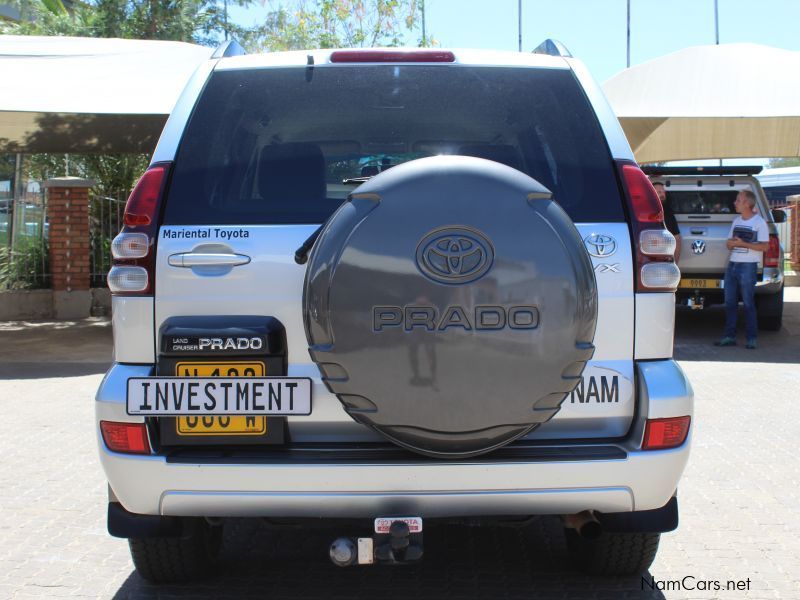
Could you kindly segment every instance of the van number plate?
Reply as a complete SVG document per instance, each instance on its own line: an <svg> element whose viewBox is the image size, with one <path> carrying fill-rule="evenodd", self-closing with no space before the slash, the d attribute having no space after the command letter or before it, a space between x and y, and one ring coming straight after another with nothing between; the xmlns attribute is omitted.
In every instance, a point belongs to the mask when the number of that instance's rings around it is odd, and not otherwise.
<svg viewBox="0 0 800 600"><path fill-rule="evenodd" d="M695 279L685 278L680 280L679 288L686 289L717 289L722 288L722 281L717 279Z"/></svg>

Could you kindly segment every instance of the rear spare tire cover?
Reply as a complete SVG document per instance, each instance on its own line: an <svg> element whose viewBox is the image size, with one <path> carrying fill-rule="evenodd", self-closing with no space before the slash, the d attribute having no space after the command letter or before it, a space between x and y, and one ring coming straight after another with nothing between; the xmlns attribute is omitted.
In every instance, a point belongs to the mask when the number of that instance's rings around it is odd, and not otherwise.
<svg viewBox="0 0 800 600"><path fill-rule="evenodd" d="M359 187L326 223L310 256L304 291L304 321L312 359L318 364L324 381L354 420L372 427L396 444L426 455L445 458L461 458L481 454L509 443L551 418L577 383L591 354L597 315L596 285L591 264L575 226L543 185L515 169L479 158L444 156L417 160L391 168Z"/></svg>

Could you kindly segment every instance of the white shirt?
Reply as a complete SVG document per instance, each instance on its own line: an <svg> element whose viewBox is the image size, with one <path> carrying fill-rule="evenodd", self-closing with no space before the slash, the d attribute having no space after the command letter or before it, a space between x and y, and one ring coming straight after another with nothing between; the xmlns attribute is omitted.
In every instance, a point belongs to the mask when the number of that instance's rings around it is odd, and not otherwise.
<svg viewBox="0 0 800 600"><path fill-rule="evenodd" d="M746 220L739 216L733 221L728 238L738 238L750 243L769 242L769 232L768 227L764 219L760 215L756 214ZM762 260L763 252L757 251L747 248L734 248L731 250L730 261L734 262L758 263Z"/></svg>

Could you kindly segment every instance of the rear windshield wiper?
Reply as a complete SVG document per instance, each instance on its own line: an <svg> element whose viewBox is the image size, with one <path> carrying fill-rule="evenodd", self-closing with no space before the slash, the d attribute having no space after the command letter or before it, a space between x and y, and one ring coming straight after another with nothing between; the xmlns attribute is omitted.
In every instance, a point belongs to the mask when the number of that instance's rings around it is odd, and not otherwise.
<svg viewBox="0 0 800 600"><path fill-rule="evenodd" d="M362 176L360 177L346 178L342 180L342 184L360 184L369 180L374 176Z"/></svg>
<svg viewBox="0 0 800 600"><path fill-rule="evenodd" d="M313 246L325 225L324 223L318 227L296 251L294 257L295 262L301 265L307 262L309 251Z"/></svg>

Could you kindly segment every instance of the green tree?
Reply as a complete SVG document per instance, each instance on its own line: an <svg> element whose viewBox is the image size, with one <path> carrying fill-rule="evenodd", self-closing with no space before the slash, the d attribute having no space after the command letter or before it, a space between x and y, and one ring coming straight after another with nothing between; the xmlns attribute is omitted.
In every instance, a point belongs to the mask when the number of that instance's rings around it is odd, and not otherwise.
<svg viewBox="0 0 800 600"><path fill-rule="evenodd" d="M246 27L227 21L224 0L44 0L11 0L24 17L18 22L0 21L0 33L20 35L62 35L90 37L167 40L216 45L224 39L226 33L240 41L248 51L272 51L316 48L412 45L428 45L432 40L413 39L421 22L421 0L268 0L268 12L264 22L251 27ZM146 166L148 157L142 155L30 155L25 161L28 178L40 180L64 174L68 163L70 173L98 180L98 193L116 197L126 194ZM247 7L254 4L254 0L228 0L228 4Z"/></svg>
<svg viewBox="0 0 800 600"><path fill-rule="evenodd" d="M0 22L0 32L19 35L66 35L183 41L216 46L227 34L241 40L249 51L368 46L429 45L431 40L413 39L421 21L422 0L271 0L264 22L251 27L245 27L228 21L225 6L229 4L244 7L253 5L255 0L183 0L91 0L87 2L69 2L66 9L61 0L11 0L24 17L18 22Z"/></svg>
<svg viewBox="0 0 800 600"><path fill-rule="evenodd" d="M100 195L121 198L125 197L146 168L150 157L144 154L32 154L25 157L25 169L29 179L40 181L67 174L93 179L98 183L93 190Z"/></svg>
<svg viewBox="0 0 800 600"><path fill-rule="evenodd" d="M259 51L268 50L272 51L317 48L394 46L403 45L425 45L425 39L413 39L421 22L421 0L319 0L315 2L304 0L273 1L265 21L243 35L245 47Z"/></svg>
<svg viewBox="0 0 800 600"><path fill-rule="evenodd" d="M0 32L21 35L73 35L91 37L114 37L132 39L147 39L191 42L215 46L224 36L224 12L218 0L94 0L88 3L78 2L70 3L69 8L64 10L60 0L13 0L23 17L19 22L0 22ZM231 4L242 6L252 5L253 0L230 0Z"/></svg>
<svg viewBox="0 0 800 600"><path fill-rule="evenodd" d="M800 157L786 157L782 158L774 158L769 160L769 168L793 167L800 166Z"/></svg>
<svg viewBox="0 0 800 600"><path fill-rule="evenodd" d="M18 21L0 21L0 33L18 35L53 35L92 36L91 24L92 14L81 5L72 8L72 10L67 10L62 2L55 0L11 0L8 4L15 6L20 12L22 18Z"/></svg>

